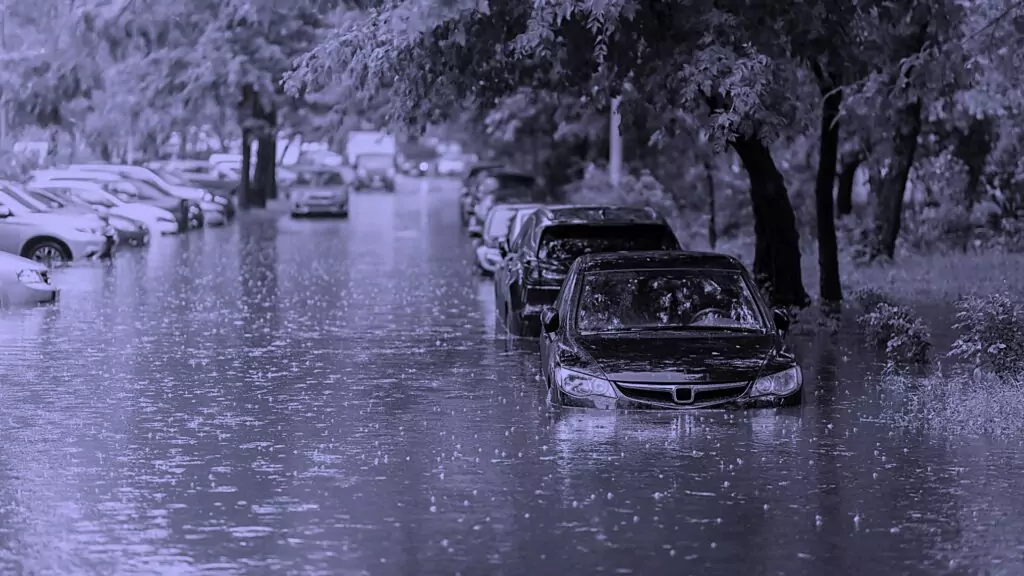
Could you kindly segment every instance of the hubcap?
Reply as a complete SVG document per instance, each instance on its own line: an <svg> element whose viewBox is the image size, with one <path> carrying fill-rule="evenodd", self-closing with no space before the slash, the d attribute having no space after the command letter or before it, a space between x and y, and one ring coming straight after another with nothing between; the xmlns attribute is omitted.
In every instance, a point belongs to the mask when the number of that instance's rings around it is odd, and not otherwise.
<svg viewBox="0 0 1024 576"><path fill-rule="evenodd" d="M45 245L39 247L34 251L32 259L38 262L48 264L46 265L62 264L67 261L61 251L53 246Z"/></svg>

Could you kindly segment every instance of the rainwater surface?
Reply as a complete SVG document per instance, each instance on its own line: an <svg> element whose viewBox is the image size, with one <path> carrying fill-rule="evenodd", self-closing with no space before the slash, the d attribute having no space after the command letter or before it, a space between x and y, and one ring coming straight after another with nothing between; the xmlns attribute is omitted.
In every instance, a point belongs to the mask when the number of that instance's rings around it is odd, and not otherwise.
<svg viewBox="0 0 1024 576"><path fill-rule="evenodd" d="M350 221L293 221L281 213L247 214L225 228L160 239L144 251L121 253L110 265L86 264L54 274L65 290L58 305L0 312L0 574L370 574L375 575L482 574L1024 574L1024 460L1018 447L905 433L880 422L873 356L862 351L853 337L826 335L796 342L806 374L805 405L800 409L694 414L639 414L560 411L547 406L537 378L536 347L495 337L492 286L473 272L471 251L458 225L455 182L405 180L396 194L354 194Z"/></svg>

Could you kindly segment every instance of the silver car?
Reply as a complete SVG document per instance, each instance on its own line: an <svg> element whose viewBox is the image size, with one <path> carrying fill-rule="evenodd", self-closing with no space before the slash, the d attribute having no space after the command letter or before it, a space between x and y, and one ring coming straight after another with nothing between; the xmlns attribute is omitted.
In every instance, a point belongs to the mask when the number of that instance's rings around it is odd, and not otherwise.
<svg viewBox="0 0 1024 576"><path fill-rule="evenodd" d="M115 232L96 215L77 214L60 214L42 211L19 201L0 189L0 251L22 256L52 266L66 264L76 260L105 257L110 255L116 242Z"/></svg>
<svg viewBox="0 0 1024 576"><path fill-rule="evenodd" d="M349 214L349 192L351 177L347 178L340 168L333 167L307 166L305 167L291 167L296 174L296 178L289 193L292 217L315 215L336 215L346 219Z"/></svg>
<svg viewBox="0 0 1024 576"><path fill-rule="evenodd" d="M0 308L15 305L27 305L57 301L59 289L52 284L47 266L32 260L0 251Z"/></svg>

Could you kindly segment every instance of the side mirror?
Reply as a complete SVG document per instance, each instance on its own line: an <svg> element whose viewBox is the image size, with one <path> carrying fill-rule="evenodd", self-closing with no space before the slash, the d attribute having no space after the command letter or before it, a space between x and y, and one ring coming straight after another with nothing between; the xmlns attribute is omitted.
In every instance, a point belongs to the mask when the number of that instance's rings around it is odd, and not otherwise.
<svg viewBox="0 0 1024 576"><path fill-rule="evenodd" d="M7 218L12 216L13 215L9 208L5 206L0 206L0 218Z"/></svg>
<svg viewBox="0 0 1024 576"><path fill-rule="evenodd" d="M546 306L541 313L541 321L544 331L549 334L556 333L559 327L559 319L558 312L553 306Z"/></svg>
<svg viewBox="0 0 1024 576"><path fill-rule="evenodd" d="M505 239L500 239L498 243L498 248L499 252L503 258L507 257L509 250L508 241Z"/></svg>
<svg viewBox="0 0 1024 576"><path fill-rule="evenodd" d="M481 239L482 237L482 231L477 228L470 228L468 233L469 233L470 238L477 239Z"/></svg>
<svg viewBox="0 0 1024 576"><path fill-rule="evenodd" d="M779 308L775 308L773 311L773 319L775 324L779 331L786 332L789 330L791 323L791 318L789 314L785 309Z"/></svg>

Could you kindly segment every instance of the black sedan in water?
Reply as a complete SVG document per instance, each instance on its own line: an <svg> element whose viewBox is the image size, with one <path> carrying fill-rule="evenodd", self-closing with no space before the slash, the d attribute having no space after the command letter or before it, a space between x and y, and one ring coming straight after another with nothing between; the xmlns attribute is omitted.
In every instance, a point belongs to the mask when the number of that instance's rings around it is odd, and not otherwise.
<svg viewBox="0 0 1024 576"><path fill-rule="evenodd" d="M682 409L756 405L795 405L801 403L802 372L793 355L785 348L783 335L790 322L784 310L769 311L743 265L731 256L711 253L653 251L587 255L574 262L557 303L542 312L541 371L553 402L567 406L607 409Z"/></svg>

